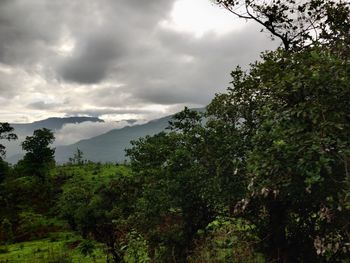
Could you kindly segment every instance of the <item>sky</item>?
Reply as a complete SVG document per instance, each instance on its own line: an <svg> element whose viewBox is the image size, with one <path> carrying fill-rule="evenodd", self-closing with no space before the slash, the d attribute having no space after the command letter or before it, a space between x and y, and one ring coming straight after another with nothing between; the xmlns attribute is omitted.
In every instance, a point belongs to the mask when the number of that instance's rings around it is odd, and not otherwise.
<svg viewBox="0 0 350 263"><path fill-rule="evenodd" d="M108 121L120 121L129 119L148 120L171 114L180 110L185 106L194 107L202 107L208 104L217 93L224 92L229 85L231 71L238 65L247 68L250 63L258 59L260 52L277 46L256 25L234 17L227 11L217 6L210 0L62 0L58 1L46 0L0 0L0 122L30 122L51 117L78 116L96 116Z"/></svg>

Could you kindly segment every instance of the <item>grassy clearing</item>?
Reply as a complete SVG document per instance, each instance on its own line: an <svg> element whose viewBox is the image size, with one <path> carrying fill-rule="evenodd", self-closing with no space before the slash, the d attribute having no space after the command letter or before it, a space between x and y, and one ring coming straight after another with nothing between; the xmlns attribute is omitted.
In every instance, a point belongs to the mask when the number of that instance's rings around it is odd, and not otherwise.
<svg viewBox="0 0 350 263"><path fill-rule="evenodd" d="M32 241L13 244L6 246L0 246L0 263L11 262L17 263L23 262L34 263L52 263L77 262L98 263L106 262L106 256L101 245L96 243L96 248L92 255L86 257L81 254L78 246L81 240L81 237L68 232L66 233L59 233L46 239Z"/></svg>

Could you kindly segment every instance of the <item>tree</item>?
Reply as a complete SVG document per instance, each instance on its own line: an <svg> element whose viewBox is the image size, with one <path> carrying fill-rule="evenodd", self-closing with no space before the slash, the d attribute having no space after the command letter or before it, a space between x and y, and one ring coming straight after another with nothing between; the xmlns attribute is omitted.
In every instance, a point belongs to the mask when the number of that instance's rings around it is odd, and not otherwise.
<svg viewBox="0 0 350 263"><path fill-rule="evenodd" d="M349 174L348 170L350 158L349 133L349 92L350 87L349 72L350 15L349 3L340 1L312 0L308 1L280 0L267 1L249 0L219 0L215 2L223 6L236 16L257 22L270 32L272 36L281 39L284 49L266 53L262 57L262 62L253 64L249 74L238 68L232 73L233 80L227 94L218 94L208 108L208 128L228 142L231 138L233 148L232 159L237 161L235 171L242 174L247 186L246 197L234 205L233 215L241 215L255 224L261 239L265 241L261 247L268 259L277 262L317 262L323 259L332 262L349 257L349 227L347 223L349 216Z"/></svg>
<svg viewBox="0 0 350 263"><path fill-rule="evenodd" d="M252 66L248 74L237 68L232 74L233 80L227 94L219 94L208 107L208 127L222 138L230 138L235 142L234 146L238 155L237 171L243 174L247 184L246 197L241 201L236 203L233 215L249 219L257 228L260 239L264 240L260 248L270 260L277 262L318 262L322 259L332 262L349 257L348 243L350 230L347 222L350 217L347 194L349 178L350 144L350 101L350 62L332 49L320 46L308 48L298 52L287 52L280 50L263 54L263 61ZM231 155L231 159L236 159L236 155Z"/></svg>
<svg viewBox="0 0 350 263"><path fill-rule="evenodd" d="M17 139L17 135L13 133L14 129L15 128L11 127L9 123L0 123L0 140L4 139L9 141L11 140L15 140ZM0 158L4 156L6 154L5 150L5 146L1 144L0 145Z"/></svg>
<svg viewBox="0 0 350 263"><path fill-rule="evenodd" d="M68 223L73 230L78 230L79 220L78 222L77 216L80 212L80 210L86 208L91 200L93 196L93 186L91 183L81 182L78 184L73 182L71 186L68 183L61 195L58 203L60 214ZM84 237L87 233L83 233Z"/></svg>
<svg viewBox="0 0 350 263"><path fill-rule="evenodd" d="M186 262L188 256L192 250L199 230L203 229L214 219L220 191L219 186L219 178L215 176L215 164L208 153L209 139L203 126L202 115L198 112L186 108L181 112L175 115L169 126L170 131L157 134L153 136L148 136L132 142L132 148L127 150L127 154L130 158L133 171L142 183L142 188L139 199L136 205L136 219L138 230L147 240L150 247L151 258L153 258L156 250L163 249L162 262Z"/></svg>
<svg viewBox="0 0 350 263"><path fill-rule="evenodd" d="M74 185L65 189L61 197L60 204L62 216L68 220L69 224L81 233L84 238L88 237L92 237L99 242L104 243L107 248L107 254L112 256L113 262L123 262L123 253L124 255L123 244L127 238L128 233L133 229L129 224L128 217L134 212L135 196L139 187L132 176L123 175L107 183L102 185L95 190L95 185L89 184Z"/></svg>
<svg viewBox="0 0 350 263"><path fill-rule="evenodd" d="M10 141L11 140L15 140L17 139L17 135L13 133L14 129L14 128L9 125L9 123L0 123L0 140L4 140L3 139ZM7 173L9 168L7 163L3 161L3 157L4 157L6 153L4 145L0 144L0 183L4 180L5 176Z"/></svg>
<svg viewBox="0 0 350 263"><path fill-rule="evenodd" d="M84 164L83 153L79 148L77 148L75 153L74 153L73 157L71 157L69 158L69 162L72 164L80 165Z"/></svg>
<svg viewBox="0 0 350 263"><path fill-rule="evenodd" d="M34 131L33 136L27 136L25 140L22 144L22 148L27 152L24 157L22 163L27 173L31 175L35 176L44 181L50 168L54 166L55 162L54 155L55 149L49 147L50 144L52 144L55 138L52 132L49 129L43 128Z"/></svg>
<svg viewBox="0 0 350 263"><path fill-rule="evenodd" d="M348 44L350 43L349 8L349 4L345 1L323 0L310 0L306 1L284 0L261 1L259 0L215 0L216 3L222 6L239 18L255 21L270 33L273 38L278 37L282 42L285 50L298 49L317 43L330 43L340 40L344 41Z"/></svg>
<svg viewBox="0 0 350 263"><path fill-rule="evenodd" d="M12 243L13 239L13 235L12 226L11 222L6 218L2 220L0 232L1 234L1 239L6 245Z"/></svg>

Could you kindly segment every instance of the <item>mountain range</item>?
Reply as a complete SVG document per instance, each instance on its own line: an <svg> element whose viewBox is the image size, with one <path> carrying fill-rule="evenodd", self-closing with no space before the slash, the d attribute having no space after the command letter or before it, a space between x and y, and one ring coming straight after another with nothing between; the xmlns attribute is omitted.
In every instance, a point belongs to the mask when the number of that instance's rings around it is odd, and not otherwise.
<svg viewBox="0 0 350 263"><path fill-rule="evenodd" d="M14 129L15 134L18 136L18 140L14 141L4 141L0 142L6 147L7 156L6 160L11 163L16 163L23 155L21 148L21 142L24 141L25 137L33 134L34 130L43 128L47 128L55 132L56 132L62 129L64 125L71 124L77 124L85 122L94 122L103 123L104 121L98 118L94 117L65 117L63 118L53 117L50 118L30 123L11 123L11 125Z"/></svg>
<svg viewBox="0 0 350 263"><path fill-rule="evenodd" d="M172 116L167 116L162 118L150 121L144 124L137 124L117 129L114 129L107 132L91 138L78 141L78 142L68 145L56 145L55 158L58 163L63 163L67 162L69 158L73 156L74 152L79 148L84 153L84 159L90 160L96 162L123 162L125 159L125 149L130 147L130 141L149 135L153 135L162 131L167 127ZM64 125L72 123L93 122L104 122L101 119L89 117L72 117L68 118L51 118L36 122L25 124L11 124L11 126L15 128L15 132L18 136L19 140L15 142L2 142L7 148L7 155L6 162L15 163L23 157L23 152L21 151L19 141L23 141L24 137L32 134L35 129L46 128L50 129L54 131L59 131ZM134 122L127 122L131 124Z"/></svg>
<svg viewBox="0 0 350 263"><path fill-rule="evenodd" d="M31 123L14 123L10 125L15 129L17 135L28 135L32 134L34 130L44 128L51 129L49 130L55 131L61 129L65 124L69 124L80 123L88 121L93 122L104 122L104 121L98 118L94 117L65 117L63 118L54 117L38 121Z"/></svg>
<svg viewBox="0 0 350 263"><path fill-rule="evenodd" d="M60 146L56 147L55 157L58 163L62 163L67 162L69 157L71 157L78 147L84 154L84 158L96 162L123 162L125 159L125 149L131 146L130 141L149 135L153 135L166 129L171 118L171 116L167 116L156 120L153 120L145 124L135 125L112 130L108 132L89 139L79 141L73 144L65 146Z"/></svg>

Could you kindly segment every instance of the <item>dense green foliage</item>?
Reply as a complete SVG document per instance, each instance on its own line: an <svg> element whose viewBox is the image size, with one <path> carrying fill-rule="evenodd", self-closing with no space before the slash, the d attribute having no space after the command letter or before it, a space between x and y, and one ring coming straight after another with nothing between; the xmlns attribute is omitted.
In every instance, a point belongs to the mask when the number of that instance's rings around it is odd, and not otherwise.
<svg viewBox="0 0 350 263"><path fill-rule="evenodd" d="M349 257L347 245L349 212L347 206L349 148L349 105L349 66L340 55L334 53L330 50L315 47L297 53L291 54L280 51L264 55L264 61L253 66L248 75L238 69L232 73L234 89L230 89L227 94L218 95L207 109L211 117L208 124L214 131L218 129L222 137L228 137L237 142L242 142L237 145L238 152L244 153L238 158L239 168L243 165L247 187L244 199L236 204L235 211L255 224L260 237L265 240L261 249L272 259L281 256L288 262L317 262L317 254L328 254L329 259L334 255L345 258ZM317 243L319 239L323 240L322 245ZM346 251L342 257L340 250Z"/></svg>
<svg viewBox="0 0 350 263"><path fill-rule="evenodd" d="M41 240L62 232L73 231L77 235L74 242L58 241L64 252L45 256L48 262L77 262L76 253L97 262L98 258L113 262L349 262L350 254L350 68L349 42L350 22L348 5L331 1L314 0L289 8L295 2L288 0L259 5L260 1L246 1L260 22L267 18L266 28L272 33L285 34L284 48L262 54L261 61L251 65L249 72L237 67L232 73L232 85L224 94L217 94L204 113L186 108L172 118L166 131L132 141L130 148L126 150L129 160L128 165L92 163L83 159L83 154L78 148L68 165L55 166L53 159L54 149L49 148L55 137L48 129L37 130L22 143L27 154L14 168L1 161L0 202L0 240L4 247L0 252L12 258L12 242ZM315 30L320 35L316 40L304 26L308 16L317 19ZM293 27L293 21L288 18L294 8L302 13L309 10L298 26ZM230 9L242 1L217 1ZM275 6L287 2L279 13ZM290 38L297 32L301 33L297 38ZM13 132L8 126L5 132Z"/></svg>
<svg viewBox="0 0 350 263"><path fill-rule="evenodd" d="M0 261L7 260L18 262L23 262L23 257L34 261L27 262L50 262L56 258L66 258L70 262L106 262L108 251L108 243L104 244L112 232L104 232L100 240L95 232L100 226L95 224L97 219L103 224L104 218L97 214L105 211L101 203L95 204L101 191L115 180L121 180L125 177L130 177L129 169L122 165L87 163L81 165L74 165L70 164L51 168L45 180L45 185L51 191L42 191L42 181L30 175L23 174L21 169L15 167L10 170L1 186L0 198L1 208L0 217L2 221L0 239L4 252L0 253ZM77 233L73 236L68 231L74 231ZM96 245L92 238L101 242ZM20 246L22 241L27 241ZM10 245L13 241L16 245ZM41 197L45 196L44 201Z"/></svg>

